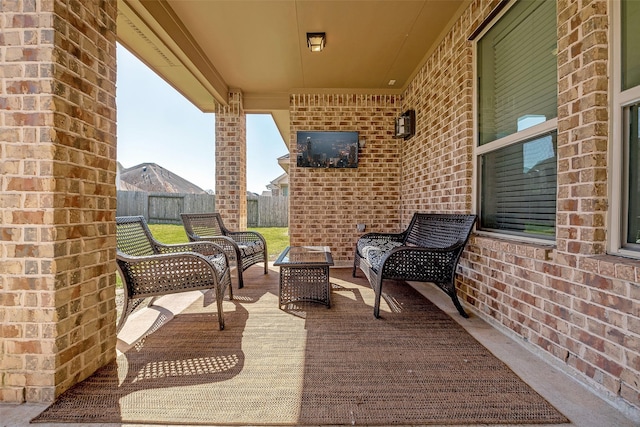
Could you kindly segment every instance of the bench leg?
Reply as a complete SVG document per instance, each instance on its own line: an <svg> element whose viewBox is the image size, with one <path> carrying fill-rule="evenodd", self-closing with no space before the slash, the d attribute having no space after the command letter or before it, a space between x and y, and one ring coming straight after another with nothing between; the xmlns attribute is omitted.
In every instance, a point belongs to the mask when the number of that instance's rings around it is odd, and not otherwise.
<svg viewBox="0 0 640 427"><path fill-rule="evenodd" d="M243 282L243 275L242 266L239 262L237 266L238 285L238 289L242 289L244 285Z"/></svg>
<svg viewBox="0 0 640 427"><path fill-rule="evenodd" d="M379 312L380 310L380 302L381 296L380 294L376 294L375 302L374 307L374 317L376 318L380 318Z"/></svg>
<svg viewBox="0 0 640 427"><path fill-rule="evenodd" d="M231 276L230 267L228 267L221 277L218 279L219 283L223 290L224 288L228 289L229 299L229 300L233 300L233 290ZM222 299L224 299L224 290L222 292Z"/></svg>
<svg viewBox="0 0 640 427"><path fill-rule="evenodd" d="M376 318L380 318L380 306L382 290L382 279L375 279L377 280L377 284L373 284L375 283L370 281L370 282L375 294L374 311L374 317Z"/></svg>
<svg viewBox="0 0 640 427"><path fill-rule="evenodd" d="M461 316L465 318L469 318L469 316L464 309L461 304L456 294L454 290L454 292L450 294L450 296L456 308Z"/></svg>
<svg viewBox="0 0 640 427"><path fill-rule="evenodd" d="M119 321L117 324L117 328L116 333L119 333L123 326L129 314L129 303L128 299L125 294L122 310Z"/></svg>
<svg viewBox="0 0 640 427"><path fill-rule="evenodd" d="M224 323L223 304L224 292L221 288L220 283L217 283L215 289L217 309L218 313L217 314L219 326L219 330L224 330ZM231 287L231 284L228 286Z"/></svg>
<svg viewBox="0 0 640 427"><path fill-rule="evenodd" d="M353 266L352 277L357 277L356 274L356 270L358 265L359 259L359 255L358 257L357 250L356 253L354 255L354 262Z"/></svg>

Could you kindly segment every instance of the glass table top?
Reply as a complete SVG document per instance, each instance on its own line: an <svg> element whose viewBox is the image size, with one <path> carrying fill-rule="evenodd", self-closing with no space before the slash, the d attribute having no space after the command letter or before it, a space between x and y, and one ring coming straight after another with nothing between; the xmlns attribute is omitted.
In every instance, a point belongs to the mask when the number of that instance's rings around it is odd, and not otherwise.
<svg viewBox="0 0 640 427"><path fill-rule="evenodd" d="M325 246L290 246L285 249L275 262L273 266L302 265L333 265L333 259L329 247Z"/></svg>

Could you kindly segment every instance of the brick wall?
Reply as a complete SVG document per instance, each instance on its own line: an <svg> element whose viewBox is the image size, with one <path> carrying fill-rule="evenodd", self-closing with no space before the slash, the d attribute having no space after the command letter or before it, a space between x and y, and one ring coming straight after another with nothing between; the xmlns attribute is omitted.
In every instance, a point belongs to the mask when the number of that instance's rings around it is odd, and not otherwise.
<svg viewBox="0 0 640 427"><path fill-rule="evenodd" d="M246 117L244 112L241 92L230 92L229 97L229 106L216 105L215 126L216 149L215 153L216 175L215 201L216 211L220 213L227 228L233 231L246 230L247 224L246 171Z"/></svg>
<svg viewBox="0 0 640 427"><path fill-rule="evenodd" d="M116 145L115 112L115 2L2 2L0 13L0 74L3 78L0 90L0 148L3 158L0 168L0 213L1 217L0 238L0 400L10 402L47 402L115 357L115 203Z"/></svg>
<svg viewBox="0 0 640 427"><path fill-rule="evenodd" d="M558 109L558 195L557 246L559 251L571 254L605 254L607 195L607 157L609 125L608 119L609 47L607 0L588 2L558 2L559 21L558 34L558 82L559 86ZM575 264L576 258L567 256L567 261Z"/></svg>
<svg viewBox="0 0 640 427"><path fill-rule="evenodd" d="M396 96L344 94L296 94L290 98L291 133L290 148L290 241L292 245L315 245L330 246L336 264L352 264L354 246L359 234L356 229L356 223L365 223L368 231L399 231L399 209L401 165L400 161L401 141L394 138L394 118L400 114L400 98ZM330 131L358 131L361 139L365 141L365 147L360 149L358 169L327 169L297 168L296 163L296 134L298 130L305 131L321 130Z"/></svg>
<svg viewBox="0 0 640 427"><path fill-rule="evenodd" d="M554 246L542 246L481 235L473 236L460 264L459 295L481 316L520 336L527 344L612 399L640 408L640 261L605 255L607 204L607 152L609 140L608 81L609 61L608 3L604 1L558 1L558 201L557 238ZM404 94L403 109L416 108L418 127L416 136L403 146L402 209L404 223L414 210L469 211L472 199L473 153L472 43L467 39L486 17L497 2L477 0L463 13Z"/></svg>
<svg viewBox="0 0 640 427"><path fill-rule="evenodd" d="M470 212L472 205L473 116L470 109L473 101L473 81L472 44L464 42L467 20L461 20L454 27L407 88L403 104L403 110L414 109L416 113L416 135L402 143L402 176L401 189L403 224L407 227L415 211L446 213Z"/></svg>

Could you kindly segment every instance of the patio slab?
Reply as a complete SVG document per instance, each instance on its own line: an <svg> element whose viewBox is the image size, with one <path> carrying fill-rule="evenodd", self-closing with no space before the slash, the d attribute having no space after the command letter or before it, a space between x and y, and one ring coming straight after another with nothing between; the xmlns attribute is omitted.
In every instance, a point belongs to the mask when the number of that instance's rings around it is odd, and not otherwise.
<svg viewBox="0 0 640 427"><path fill-rule="evenodd" d="M461 318L451 304L446 294L429 284L411 283L415 288L455 320L534 389L571 420L571 426L600 427L606 426L629 427L640 425L640 414L631 408L616 406L618 402L605 400L557 366L526 348L526 343L519 342L517 337L508 336L500 330L472 314L470 319ZM136 335L144 336L159 317L166 317L165 322L191 304L199 296L186 294L178 300L174 298L169 301L158 300L154 307L146 308L131 316L129 321L132 325L120 332L118 345L119 350L128 348L135 343ZM30 420L44 410L49 405L43 404L24 404L20 405L0 404L0 426L28 426ZM251 280L278 281L277 268L271 267L272 271L270 275L250 274ZM97 426L135 426L139 424L91 424ZM81 424L38 424L44 426L64 426L73 427ZM247 271L255 273L262 268L257 266Z"/></svg>

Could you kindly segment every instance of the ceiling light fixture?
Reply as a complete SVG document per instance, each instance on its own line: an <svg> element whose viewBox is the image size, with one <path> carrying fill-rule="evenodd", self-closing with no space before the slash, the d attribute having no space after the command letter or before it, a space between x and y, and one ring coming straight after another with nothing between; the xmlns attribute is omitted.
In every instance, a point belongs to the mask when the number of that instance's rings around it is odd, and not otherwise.
<svg viewBox="0 0 640 427"><path fill-rule="evenodd" d="M326 41L326 34L323 32L319 33L307 33L307 44L309 48L312 52L318 52L322 51L325 45Z"/></svg>

